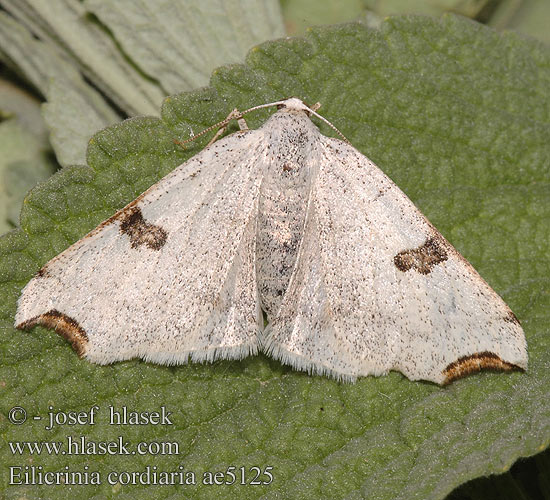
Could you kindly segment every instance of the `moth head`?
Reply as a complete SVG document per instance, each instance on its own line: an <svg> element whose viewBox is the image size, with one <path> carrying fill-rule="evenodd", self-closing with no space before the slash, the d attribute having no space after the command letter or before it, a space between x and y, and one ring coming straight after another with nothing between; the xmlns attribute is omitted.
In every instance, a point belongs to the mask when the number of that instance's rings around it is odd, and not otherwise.
<svg viewBox="0 0 550 500"><path fill-rule="evenodd" d="M300 99L296 97L291 97L287 99L278 103L277 108L278 110L285 109L296 111L303 111L309 116L320 107L320 102L310 107L306 104Z"/></svg>
<svg viewBox="0 0 550 500"><path fill-rule="evenodd" d="M310 107L308 107L300 98L292 97L285 100L259 105L240 112L239 116L242 118L242 116L252 111L272 106L276 106L278 110L300 111L306 113L307 116L314 116L324 122L336 132L346 143L350 144L346 137L330 122L325 118L316 112L322 105L318 102ZM218 126L226 123L225 121L215 125ZM211 129L215 127L210 127Z"/></svg>

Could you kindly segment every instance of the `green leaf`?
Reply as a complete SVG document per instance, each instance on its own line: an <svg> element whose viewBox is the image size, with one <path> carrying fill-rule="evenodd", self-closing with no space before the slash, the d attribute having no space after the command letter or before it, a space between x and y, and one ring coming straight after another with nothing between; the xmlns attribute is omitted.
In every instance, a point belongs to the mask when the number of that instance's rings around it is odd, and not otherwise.
<svg viewBox="0 0 550 500"><path fill-rule="evenodd" d="M550 479L548 475L550 468L550 448L527 460L520 460L507 472L501 475L478 478L467 483L456 489L446 500L516 500L520 499L533 500L550 498Z"/></svg>
<svg viewBox="0 0 550 500"><path fill-rule="evenodd" d="M287 39L264 44L250 51L245 65L221 68L214 73L210 88L166 99L161 118L135 118L96 134L90 143L87 167L66 168L32 191L25 201L21 228L0 239L0 399L3 489L12 497L74 498L75 490L81 498L222 498L440 499L468 479L506 471L517 458L544 450L550 442L549 354L550 339L548 335L550 210L549 53L541 44L494 31L451 15L438 21L419 17L390 17L377 32L355 24L311 30L305 39ZM240 109L293 95L322 104L321 112L398 184L514 310L524 325L529 348L529 368L526 374L478 374L444 387L410 381L397 373L347 384L298 372L260 355L240 361L167 367L134 361L99 367L78 359L67 343L50 330L16 331L11 327L20 290L39 267L201 148L206 138L183 152L172 143L225 117L235 106ZM12 455L6 442L26 440L65 441L68 435L99 441L116 440L178 442L180 455ZM9 466L33 464L46 470L101 471L101 486L7 486ZM198 485L144 487L107 483L110 471L176 471L179 465L196 473ZM47 432L44 419L14 426L4 417L12 407L23 406L30 415L46 416L50 405L57 411L87 411L93 404L101 407L94 425L59 426ZM225 471L229 466L244 467L250 482L252 466L272 468L273 484L203 486L202 471ZM173 413L173 425L109 426L108 406L153 412L163 406ZM263 109L246 120L256 128L271 112ZM333 131L321 123L321 130L329 136Z"/></svg>

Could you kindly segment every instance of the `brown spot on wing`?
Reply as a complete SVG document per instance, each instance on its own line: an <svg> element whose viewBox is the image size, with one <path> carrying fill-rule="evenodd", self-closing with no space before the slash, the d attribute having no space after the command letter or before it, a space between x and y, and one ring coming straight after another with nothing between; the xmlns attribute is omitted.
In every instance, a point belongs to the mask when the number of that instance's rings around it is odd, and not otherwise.
<svg viewBox="0 0 550 500"><path fill-rule="evenodd" d="M120 231L129 237L132 248L136 248L142 245L145 245L154 250L160 250L166 241L167 233L162 227L146 222L143 216L140 207L135 206L130 206L123 210L117 215L120 222Z"/></svg>
<svg viewBox="0 0 550 500"><path fill-rule="evenodd" d="M39 269L35 275L35 277L39 278L48 277L50 276L49 272L46 265Z"/></svg>
<svg viewBox="0 0 550 500"><path fill-rule="evenodd" d="M503 371L525 371L517 365L503 361L497 354L487 351L465 356L449 364L443 371L444 379L443 386L457 379L482 370Z"/></svg>
<svg viewBox="0 0 550 500"><path fill-rule="evenodd" d="M520 326L520 323L516 315L510 310L509 310L507 314L504 318L504 321L515 324L519 326Z"/></svg>
<svg viewBox="0 0 550 500"><path fill-rule="evenodd" d="M37 325L42 325L48 328L54 329L57 333L69 341L74 349L81 358L85 351L86 345L88 342L88 337L84 329L79 325L77 321L63 313L53 309L37 317L36 316L16 326L20 329L29 329Z"/></svg>
<svg viewBox="0 0 550 500"><path fill-rule="evenodd" d="M414 249L405 250L397 254L394 258L394 263L397 268L404 272L408 271L412 269L422 274L429 274L435 266L448 259L448 255L446 250L438 238L432 237L427 239L425 243L419 247Z"/></svg>

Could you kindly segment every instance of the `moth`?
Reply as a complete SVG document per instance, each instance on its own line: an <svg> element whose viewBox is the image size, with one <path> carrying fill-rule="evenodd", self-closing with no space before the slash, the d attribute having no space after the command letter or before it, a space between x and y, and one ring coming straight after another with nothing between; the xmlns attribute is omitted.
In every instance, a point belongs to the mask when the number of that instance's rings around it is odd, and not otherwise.
<svg viewBox="0 0 550 500"><path fill-rule="evenodd" d="M79 355L100 365L133 358L164 364L239 359L262 351L297 369L353 382L359 376L386 374L395 369L411 379L445 384L480 369L526 370L528 360L525 336L516 316L474 269L380 169L346 141L322 135L310 116L322 117L296 97L256 107L277 106L278 110L257 130L248 129L241 113L236 111L220 124L222 131L230 119L237 118L242 129L209 145L41 268L24 289L18 302L15 325L23 330L42 324L67 338ZM264 312L269 323L264 329Z"/></svg>

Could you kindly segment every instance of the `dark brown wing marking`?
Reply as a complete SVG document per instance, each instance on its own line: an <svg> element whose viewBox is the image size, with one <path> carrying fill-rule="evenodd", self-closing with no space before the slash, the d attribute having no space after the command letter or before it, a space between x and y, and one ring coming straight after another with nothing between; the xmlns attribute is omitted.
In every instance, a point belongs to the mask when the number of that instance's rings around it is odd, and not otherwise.
<svg viewBox="0 0 550 500"><path fill-rule="evenodd" d="M515 324L519 326L520 326L520 323L516 315L515 315L510 309L508 313L504 318L503 317L504 321Z"/></svg>
<svg viewBox="0 0 550 500"><path fill-rule="evenodd" d="M443 386L457 379L482 370L503 371L524 371L522 368L514 364L503 361L499 356L491 352L487 351L471 355L464 356L449 364L443 371L444 379Z"/></svg>
<svg viewBox="0 0 550 500"><path fill-rule="evenodd" d="M448 259L448 255L443 245L435 238L433 237L426 240L424 244L417 248L402 251L394 257L394 263L397 268L404 272L413 269L418 272L426 275L430 273L435 266Z"/></svg>
<svg viewBox="0 0 550 500"><path fill-rule="evenodd" d="M154 250L160 250L166 242L167 232L162 227L146 222L139 207L135 206L131 206L124 210L119 214L120 226L120 231L129 237L132 248L136 248L142 245L145 245Z"/></svg>
<svg viewBox="0 0 550 500"><path fill-rule="evenodd" d="M35 275L35 277L40 278L50 277L47 267L47 265L46 265L39 269Z"/></svg>
<svg viewBox="0 0 550 500"><path fill-rule="evenodd" d="M54 329L57 333L63 337L71 343L73 348L81 358L83 355L88 341L88 337L84 329L79 325L77 321L63 313L53 309L43 314L37 316L17 325L17 328L26 330L38 325L42 325L48 328Z"/></svg>

